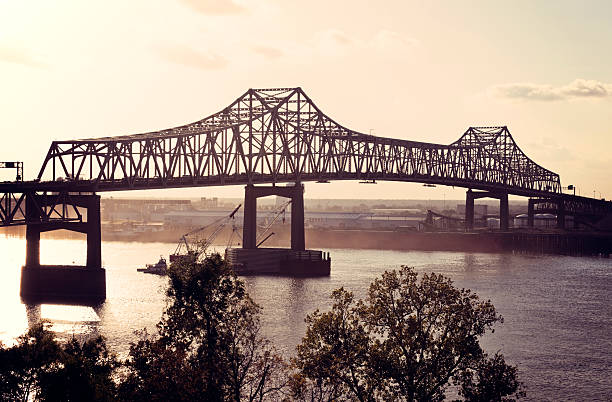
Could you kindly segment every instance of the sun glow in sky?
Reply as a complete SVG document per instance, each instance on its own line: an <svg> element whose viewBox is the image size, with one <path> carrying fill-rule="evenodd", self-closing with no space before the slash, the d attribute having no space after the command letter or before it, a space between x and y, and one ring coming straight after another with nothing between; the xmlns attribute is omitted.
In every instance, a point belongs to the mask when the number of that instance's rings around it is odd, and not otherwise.
<svg viewBox="0 0 612 402"><path fill-rule="evenodd" d="M574 184L583 195L611 198L612 100L612 3L605 1L523 1L503 2L481 1L442 2L430 1L296 1L264 0L255 2L222 0L87 1L0 0L0 160L24 160L26 180L37 176L51 141L118 135L163 129L191 122L220 110L249 88L301 86L325 113L340 123L355 130L382 136L447 144L455 141L468 126L507 125L520 147L533 161L560 174L563 185ZM427 189L415 184L383 183L365 188L354 182L328 185L307 184L307 198L462 198L465 190L440 187ZM139 196L242 196L242 187L229 188L150 191Z"/></svg>

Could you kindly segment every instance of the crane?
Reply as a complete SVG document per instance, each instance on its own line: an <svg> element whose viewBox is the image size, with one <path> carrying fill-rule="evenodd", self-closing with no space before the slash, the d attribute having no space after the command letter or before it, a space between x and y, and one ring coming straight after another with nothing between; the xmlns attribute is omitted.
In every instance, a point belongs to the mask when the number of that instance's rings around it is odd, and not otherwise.
<svg viewBox="0 0 612 402"><path fill-rule="evenodd" d="M182 235L176 249L169 259L171 263L177 261L182 260L186 258L195 261L201 255L205 253L208 248L213 242L229 221L235 219L235 215L241 207L241 203L228 216L222 217L207 225L197 228ZM215 228L208 237L202 240L190 241L189 237L202 232L211 227Z"/></svg>
<svg viewBox="0 0 612 402"><path fill-rule="evenodd" d="M276 233L273 232L268 235L264 239L264 237L281 215L283 215L283 224L285 220L284 215L286 211L287 207L291 204L291 200L288 200L281 205L274 213L275 214L273 218L270 222L264 229L262 233L258 236L256 240L257 244L256 246L257 248L272 236Z"/></svg>

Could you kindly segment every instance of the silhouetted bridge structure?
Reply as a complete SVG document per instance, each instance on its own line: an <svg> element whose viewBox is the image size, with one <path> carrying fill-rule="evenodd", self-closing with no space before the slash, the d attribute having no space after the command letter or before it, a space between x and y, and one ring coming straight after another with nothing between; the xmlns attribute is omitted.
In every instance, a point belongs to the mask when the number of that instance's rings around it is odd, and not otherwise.
<svg viewBox="0 0 612 402"><path fill-rule="evenodd" d="M533 197L529 209L531 216L538 207L559 210L559 227L563 227L565 215L584 215L592 220L612 211L612 203L562 194L559 175L542 167L528 158L515 142L507 127L470 127L455 143L445 145L373 136L357 132L340 125L321 111L300 87L273 89L250 89L222 111L190 124L165 130L132 135L78 140L53 141L36 180L0 183L0 226L27 225L27 252L25 268L40 269L39 254L40 232L59 229L75 230L88 235L87 269L101 270L100 243L100 212L98 192L209 186L246 185L244 247L253 249L255 201L259 194L289 196L293 199L298 219L292 221L292 249L304 250L303 219L303 191L289 191L278 183L293 183L301 188L303 181L325 182L340 180L419 182L468 188L466 199L466 226L471 229L474 218L474 199L489 197L500 199L500 228L508 229L508 194ZM273 184L263 190L252 190L258 184Z"/></svg>

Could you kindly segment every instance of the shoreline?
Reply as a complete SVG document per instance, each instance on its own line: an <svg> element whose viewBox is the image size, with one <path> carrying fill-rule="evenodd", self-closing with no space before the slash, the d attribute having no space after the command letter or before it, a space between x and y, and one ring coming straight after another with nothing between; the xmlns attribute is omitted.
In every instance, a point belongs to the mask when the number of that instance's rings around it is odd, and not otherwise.
<svg viewBox="0 0 612 402"><path fill-rule="evenodd" d="M510 252L542 254L555 254L581 256L599 256L608 257L612 252L612 233L596 232L568 232L527 230L456 232L441 232L393 231L352 229L319 229L307 228L305 232L307 248L323 249L328 248L416 251L452 251L498 253L506 253ZM176 228L153 232L147 232L125 235L102 230L102 241L111 242L128 242L149 243L153 242L178 243L185 230ZM276 234L265 243L264 247L290 247L290 232L285 228L274 228ZM63 231L43 234L42 239L85 239L84 235L75 232ZM226 227L212 243L217 246L228 246L232 230ZM10 237L25 238L25 228L19 227L4 231L5 236ZM240 247L242 239L234 233L232 247Z"/></svg>

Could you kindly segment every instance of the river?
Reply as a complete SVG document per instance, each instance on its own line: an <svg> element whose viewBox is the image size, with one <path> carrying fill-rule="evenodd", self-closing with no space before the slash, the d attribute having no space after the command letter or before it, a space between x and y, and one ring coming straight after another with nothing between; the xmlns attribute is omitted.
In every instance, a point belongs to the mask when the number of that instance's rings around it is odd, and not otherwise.
<svg viewBox="0 0 612 402"><path fill-rule="evenodd" d="M457 286L471 289L484 299L490 299L504 318L504 322L482 340L483 345L490 354L500 350L509 362L518 366L529 400L612 400L612 310L610 306L612 286L612 263L611 259L447 252L388 251L329 249L333 260L331 277L318 278L246 277L247 288L254 300L263 307L262 321L264 332L285 355L291 355L305 332L304 316L317 308L324 310L329 307L329 296L332 290L342 286L354 292L358 298L364 296L370 282L384 271L406 265L415 267L418 272L438 272L450 277ZM31 324L41 319L49 320L52 329L62 336L86 336L100 334L106 337L110 347L124 357L130 342L137 340L134 331L147 327L152 333L165 305L166 278L136 272L136 267L156 262L159 257L173 251L174 244L104 242L102 251L107 280L107 301L99 307L48 305L24 305L19 298L20 269L25 257L25 238L0 237L0 254L3 258L0 273L0 340L8 345ZM85 247L84 240L42 239L41 244L41 264L85 264Z"/></svg>

